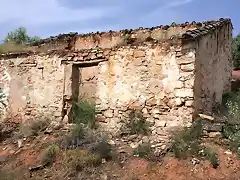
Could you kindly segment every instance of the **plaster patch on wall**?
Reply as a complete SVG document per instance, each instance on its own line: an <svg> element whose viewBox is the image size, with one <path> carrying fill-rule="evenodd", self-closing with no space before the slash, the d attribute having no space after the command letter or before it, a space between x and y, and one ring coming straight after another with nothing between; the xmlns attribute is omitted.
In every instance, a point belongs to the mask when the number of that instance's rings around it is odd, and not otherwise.
<svg viewBox="0 0 240 180"><path fill-rule="evenodd" d="M175 55L172 53L168 53L165 57L165 63L162 64L162 74L166 75L166 79L165 77L162 81L163 87L164 90L168 92L169 91L173 91L175 87L176 82L178 81L179 75L179 69L177 64Z"/></svg>
<svg viewBox="0 0 240 180"><path fill-rule="evenodd" d="M10 87L9 89L11 78L10 74L7 72L7 68L6 68L4 63L2 62L0 62L0 116L5 116L7 111L7 108L9 103L8 101L9 93Z"/></svg>

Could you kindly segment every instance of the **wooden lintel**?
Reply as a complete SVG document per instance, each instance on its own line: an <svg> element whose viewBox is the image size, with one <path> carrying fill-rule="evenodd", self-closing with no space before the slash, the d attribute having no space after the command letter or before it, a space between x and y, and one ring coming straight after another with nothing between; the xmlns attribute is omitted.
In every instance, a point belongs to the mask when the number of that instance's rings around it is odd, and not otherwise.
<svg viewBox="0 0 240 180"><path fill-rule="evenodd" d="M72 64L79 65L92 64L99 63L105 61L107 61L107 59L97 59L95 60L81 61L77 61L72 63Z"/></svg>
<svg viewBox="0 0 240 180"><path fill-rule="evenodd" d="M74 61L62 60L62 64L71 64L75 65L80 66L92 65L97 64L101 62L108 61L107 59L97 59L95 60L80 61Z"/></svg>

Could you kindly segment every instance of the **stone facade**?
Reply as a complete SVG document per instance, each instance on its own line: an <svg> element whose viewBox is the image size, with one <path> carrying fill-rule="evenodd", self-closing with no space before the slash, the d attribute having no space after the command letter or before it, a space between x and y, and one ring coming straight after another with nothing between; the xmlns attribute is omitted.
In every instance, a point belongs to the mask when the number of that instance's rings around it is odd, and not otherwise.
<svg viewBox="0 0 240 180"><path fill-rule="evenodd" d="M10 78L8 85L9 90L7 95L8 99L7 116L12 117L19 116L23 119L27 119L41 114L50 114L60 120L62 119L63 99L62 101L63 95L64 82L63 80L64 74L64 70L62 65L60 59L56 56L49 57L48 55L34 55L22 54L24 55L17 54L17 58L13 57L4 61L5 63L6 72L9 74Z"/></svg>
<svg viewBox="0 0 240 180"><path fill-rule="evenodd" d="M141 110L148 121L155 125L153 129L154 133L162 133L161 130L170 127L177 126L190 123L193 110L192 104L193 100L193 86L185 86L184 77L190 75L189 81L194 81L193 76L193 69L186 73L180 67L184 65L181 61L181 58L176 56L177 48L172 48L166 44L151 46L125 47L117 49L116 51L112 51L109 60L104 62L99 63L99 70L97 96L97 106L102 110L104 110L103 115L105 117L106 127L116 133L119 128L118 126L120 121L125 119L129 110L136 109ZM181 57L190 61L188 62L194 62L194 55L191 51L181 56Z"/></svg>
<svg viewBox="0 0 240 180"><path fill-rule="evenodd" d="M85 99L94 102L100 113L96 117L105 130L114 134L118 133L129 113L133 109L140 110L145 118L151 123L152 141L160 142L165 141L169 132L180 126L189 126L197 112L210 114L215 106L221 103L222 94L230 90L231 72L231 53L232 25L230 19L221 19L217 21L210 21L199 23L195 22L169 26L161 26L149 29L125 30L118 32L111 32L82 35L71 34L43 40L39 43L34 45L32 53L16 53L1 55L2 62L6 65L5 71L10 75L9 80L5 84L9 89L7 93L8 105L6 113L13 115L20 115L23 119L41 113L49 113L56 119L60 120L69 115L72 100ZM45 49L50 49L46 53Z"/></svg>
<svg viewBox="0 0 240 180"><path fill-rule="evenodd" d="M203 37L198 41L198 44L195 44L196 52L196 81L195 79L196 88L195 93L199 98L196 99L196 108L203 112L211 112L213 108L217 107L221 104L222 98L222 94L227 92L231 90L232 67L231 53L232 33L231 26L227 25L222 27L221 27L214 31L214 32Z"/></svg>

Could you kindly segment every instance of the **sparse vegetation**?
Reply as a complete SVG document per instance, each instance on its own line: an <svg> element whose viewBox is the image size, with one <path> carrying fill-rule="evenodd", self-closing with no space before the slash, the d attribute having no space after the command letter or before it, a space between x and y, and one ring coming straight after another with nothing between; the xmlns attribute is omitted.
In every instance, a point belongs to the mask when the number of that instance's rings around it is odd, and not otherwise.
<svg viewBox="0 0 240 180"><path fill-rule="evenodd" d="M5 54L3 53L16 52L25 52L30 50L27 46L19 44L17 44L10 42L5 42L7 43L0 44L0 53Z"/></svg>
<svg viewBox="0 0 240 180"><path fill-rule="evenodd" d="M86 125L90 128L95 128L96 126L96 118L95 120L96 111L95 106L87 101L81 100L83 101L79 101L75 103L73 103L73 105L72 110L74 123L78 123L77 124L81 123Z"/></svg>
<svg viewBox="0 0 240 180"><path fill-rule="evenodd" d="M53 145L48 146L44 153L42 161L43 166L44 165L49 165L53 163L56 158L57 154L59 153L60 149L57 145L53 144Z"/></svg>
<svg viewBox="0 0 240 180"><path fill-rule="evenodd" d="M112 159L113 155L112 157L113 153L112 155L112 148L110 144L109 144L105 138L101 138L100 141L96 142L91 148L90 150L92 153L100 155L101 158L108 160Z"/></svg>
<svg viewBox="0 0 240 180"><path fill-rule="evenodd" d="M223 113L227 120L223 128L223 137L229 140L229 147L233 152L237 153L237 154L240 159L240 121L239 123L240 117L240 92L238 91L233 91L228 93L223 96L223 103L224 111Z"/></svg>
<svg viewBox="0 0 240 180"><path fill-rule="evenodd" d="M113 157L113 155L112 146L108 143L106 138L102 136L102 134L97 133L87 127L83 127L85 126L82 124L75 124L70 134L63 139L63 141L61 141L61 147L66 150L67 149L86 148L92 153L94 154L98 154L101 158L103 158L107 160L111 160Z"/></svg>
<svg viewBox="0 0 240 180"><path fill-rule="evenodd" d="M231 91L223 96L223 112L224 114L227 118L229 123L237 124L240 116L240 91Z"/></svg>
<svg viewBox="0 0 240 180"><path fill-rule="evenodd" d="M223 134L224 138L226 138L230 141L229 145L230 145L231 150L236 151L237 151L240 146L240 129L239 125L226 124L223 129Z"/></svg>
<svg viewBox="0 0 240 180"><path fill-rule="evenodd" d="M71 149L83 146L85 144L89 143L89 139L86 138L86 134L88 129L83 126L83 124L75 124L72 129L70 133L61 140L60 145L61 143L61 148L66 149L72 148Z"/></svg>
<svg viewBox="0 0 240 180"><path fill-rule="evenodd" d="M147 143L143 143L145 144L140 144L134 151L134 155L138 156L139 157L148 159L154 154L152 150L151 145Z"/></svg>
<svg viewBox="0 0 240 180"><path fill-rule="evenodd" d="M78 124L74 125L74 126L71 132L71 137L74 138L80 138L80 139L84 138L85 135L84 128L81 124Z"/></svg>
<svg viewBox="0 0 240 180"><path fill-rule="evenodd" d="M141 134L146 135L148 134L150 130L149 129L149 125L145 118L143 116L141 112L141 111L136 110L132 110L129 115L129 120L128 120L123 128L129 130L130 132L130 134Z"/></svg>
<svg viewBox="0 0 240 180"><path fill-rule="evenodd" d="M30 120L27 123L23 124L20 125L20 131L22 136L27 137L31 136L35 136L39 135L40 132L44 130L48 127L50 123L50 119L47 117L41 116L43 117L40 116L36 117L36 119Z"/></svg>
<svg viewBox="0 0 240 180"><path fill-rule="evenodd" d="M172 151L175 157L180 158L185 158L190 155L198 155L198 154L201 149L200 143L200 139L202 134L202 126L201 119L197 119L195 123L189 128L185 127L181 130L175 133L174 134L172 138L173 142L171 147L171 151Z"/></svg>
<svg viewBox="0 0 240 180"><path fill-rule="evenodd" d="M90 153L86 151L78 149L73 149L75 150L68 150L66 155L67 159L66 161L70 169L72 169L74 171L81 171L85 169L86 168L91 167L95 167L101 164L102 162L102 160L100 156L101 155Z"/></svg>
<svg viewBox="0 0 240 180"><path fill-rule="evenodd" d="M217 168L219 166L219 162L218 155L215 151L212 150L214 149L209 148L205 148L204 150L204 154L203 154L206 158L207 159L209 160L214 168Z"/></svg>
<svg viewBox="0 0 240 180"><path fill-rule="evenodd" d="M202 126L202 122L200 118L198 118L189 129L186 127L179 131L174 134L172 138L173 142L172 141L171 151L174 155L176 157L180 159L184 159L190 156L191 157L196 157L205 158L209 160L215 169L219 164L218 157L217 153L212 150L211 148L207 148L202 145L201 143L202 133L203 131Z"/></svg>
<svg viewBox="0 0 240 180"><path fill-rule="evenodd" d="M33 121L33 122L30 127L31 129L32 135L33 135L37 136L39 132L44 130L45 129L46 129L49 124L49 121L47 120L39 120L37 121Z"/></svg>

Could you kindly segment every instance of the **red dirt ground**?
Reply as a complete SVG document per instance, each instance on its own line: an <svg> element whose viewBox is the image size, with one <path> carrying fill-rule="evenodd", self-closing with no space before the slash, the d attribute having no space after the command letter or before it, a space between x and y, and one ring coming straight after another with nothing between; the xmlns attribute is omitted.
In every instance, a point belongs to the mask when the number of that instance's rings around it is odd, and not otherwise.
<svg viewBox="0 0 240 180"><path fill-rule="evenodd" d="M131 157L123 163L123 167L116 162L107 162L100 167L100 171L109 177L114 176L116 180L236 180L240 179L240 162L236 156L237 155L226 153L225 149L216 146L220 161L220 166L215 170L208 161L202 161L198 164L192 164L191 159L183 160L179 160L169 156L164 157L161 162L150 162L140 158ZM19 151L16 144L8 144L6 145L0 144L0 160L4 157L9 157L11 158L4 162L0 162L0 167L7 167L9 171L16 171L26 173L25 179L31 179L27 168L39 165L41 161L41 155L46 147L46 143L57 138L53 136L45 135L43 137L36 139L28 145L25 144ZM60 174L66 171L64 161L64 154L59 154L57 160L51 168L47 168L33 173L33 178L42 177L39 179L47 179L62 180ZM107 178L107 180L113 180L113 178ZM20 175L19 180L23 179Z"/></svg>

